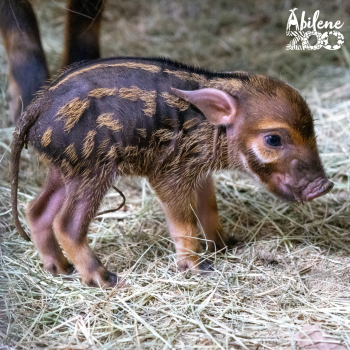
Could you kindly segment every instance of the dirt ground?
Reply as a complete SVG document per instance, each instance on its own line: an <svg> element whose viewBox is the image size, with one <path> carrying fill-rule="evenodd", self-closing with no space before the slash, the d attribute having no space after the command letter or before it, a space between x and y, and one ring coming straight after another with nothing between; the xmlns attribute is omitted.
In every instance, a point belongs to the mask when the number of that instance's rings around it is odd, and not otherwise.
<svg viewBox="0 0 350 350"><path fill-rule="evenodd" d="M122 287L107 291L82 285L77 274L71 278L53 277L43 269L33 245L20 238L13 227L10 208L10 147L13 130L6 100L8 66L4 46L0 46L0 349L293 349L297 349L296 337L305 325L318 325L331 336L332 341L350 349L350 208L349 204L350 142L350 2L343 0L274 1L184 0L164 1L110 0L103 15L102 36L102 53L103 57L120 55L156 57L162 56L218 71L246 70L280 78L298 88L309 103L315 118L318 145L325 168L335 187L331 193L304 206L281 202L255 184L253 180L238 173L223 173L216 176L218 204L225 231L243 241L243 245L225 253L214 255L204 252L214 263L215 271L209 278L179 273L176 268L174 250L160 205L146 181L142 179L120 179L118 185L127 197L126 210L92 221L89 237L94 250L111 271L117 272L124 282ZM285 35L289 10L294 8L311 16L320 9L320 20L345 22L340 30L346 42L340 50L289 51L285 48L291 39ZM65 1L33 1L37 15L51 74L55 73L61 66ZM34 198L45 178L46 170L30 149L22 151L19 197L20 220L25 227L25 207ZM121 198L111 191L104 200L103 209L117 206Z"/></svg>

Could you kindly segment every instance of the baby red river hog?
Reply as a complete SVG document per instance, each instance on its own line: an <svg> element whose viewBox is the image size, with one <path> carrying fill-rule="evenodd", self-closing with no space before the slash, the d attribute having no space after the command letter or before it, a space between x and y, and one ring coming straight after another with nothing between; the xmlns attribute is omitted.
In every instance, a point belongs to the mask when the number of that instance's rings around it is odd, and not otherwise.
<svg viewBox="0 0 350 350"><path fill-rule="evenodd" d="M197 219L201 224L210 250L221 249L230 243L229 237L223 233L217 209L212 172L228 169L238 169L251 175L279 198L292 202L310 201L329 192L334 184L327 179L318 154L312 116L306 103L297 90L281 81L268 77L241 72L225 73L214 73L164 59L132 58L110 58L78 64L67 69L43 89L22 115L14 135L12 150L12 207L16 228L24 238L29 239L19 222L17 208L17 194L20 153L26 143L30 143L50 167L46 184L38 197L31 202L27 209L27 220L33 242L45 267L54 274L70 274L74 265L87 286L113 287L117 282L117 276L107 270L89 247L87 236L89 224L94 217L104 196L117 177L134 175L146 177L163 205L170 233L175 245L179 271L190 270L205 273L213 267L198 257ZM67 258L63 255L61 248L65 251Z"/></svg>

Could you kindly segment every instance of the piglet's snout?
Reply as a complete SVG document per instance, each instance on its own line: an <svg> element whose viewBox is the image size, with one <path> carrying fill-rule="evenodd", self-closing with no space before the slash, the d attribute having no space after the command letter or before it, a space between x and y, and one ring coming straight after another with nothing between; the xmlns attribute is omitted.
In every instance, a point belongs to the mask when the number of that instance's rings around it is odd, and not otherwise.
<svg viewBox="0 0 350 350"><path fill-rule="evenodd" d="M323 179L318 181L317 182L316 184L312 183L310 187L309 185L306 190L303 191L303 196L305 201L310 201L316 198L326 194L331 191L335 184L327 179Z"/></svg>
<svg viewBox="0 0 350 350"><path fill-rule="evenodd" d="M296 160L296 159L291 162L291 172L293 180L299 184L295 186L293 193L298 193L298 197L304 201L310 201L316 198L326 194L331 191L334 185L332 182L327 179L320 161L318 157L314 156L308 161L303 161L300 159Z"/></svg>

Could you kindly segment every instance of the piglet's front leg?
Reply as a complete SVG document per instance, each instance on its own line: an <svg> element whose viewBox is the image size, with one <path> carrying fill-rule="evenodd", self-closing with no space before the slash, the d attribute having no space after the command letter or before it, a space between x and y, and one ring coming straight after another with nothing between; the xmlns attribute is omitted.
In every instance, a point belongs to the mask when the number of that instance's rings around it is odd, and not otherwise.
<svg viewBox="0 0 350 350"><path fill-rule="evenodd" d="M207 246L209 251L214 252L218 250L222 250L226 245L224 239L224 235L219 216L218 211L215 193L215 188L213 179L211 175L209 175L200 181L196 189L196 212L200 225L205 237Z"/></svg>
<svg viewBox="0 0 350 350"><path fill-rule="evenodd" d="M198 181L196 189L196 212L200 225L202 231L206 240L206 245L211 252L223 251L227 248L231 248L239 242L234 237L230 237L226 234L225 234L221 225L216 199L214 181L212 175L210 174Z"/></svg>
<svg viewBox="0 0 350 350"><path fill-rule="evenodd" d="M201 258L199 254L200 248L198 237L197 220L194 212L195 208L194 192L188 195L174 184L180 184L174 178L164 179L160 182L155 181L149 181L155 190L163 205L170 233L175 245L177 259L177 263L179 271L190 270L195 273L206 274L213 270L209 262Z"/></svg>

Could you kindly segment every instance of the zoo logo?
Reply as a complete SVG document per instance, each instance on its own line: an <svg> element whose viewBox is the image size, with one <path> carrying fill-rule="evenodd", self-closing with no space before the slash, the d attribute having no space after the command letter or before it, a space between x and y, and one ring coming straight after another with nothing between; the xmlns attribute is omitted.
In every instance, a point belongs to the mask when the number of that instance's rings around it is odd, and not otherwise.
<svg viewBox="0 0 350 350"><path fill-rule="evenodd" d="M328 50L338 50L344 43L344 37L338 30L332 30L322 33L318 32L316 29L339 29L345 24L338 21L334 23L327 21L317 21L319 14L319 10L315 11L312 21L310 16L307 22L305 20L305 11L303 11L300 22L300 27L295 12L297 8L292 9L294 10L289 10L291 13L288 20L286 31L286 36L294 36L294 39L286 46L286 50L317 50L323 47ZM333 45L329 45L328 38L333 34L337 39L337 44ZM309 38L312 36L316 36L317 42L312 46L309 42ZM312 31L303 32L304 28L312 29ZM295 31L291 31L291 26L295 26ZM299 41L302 45L298 45Z"/></svg>

